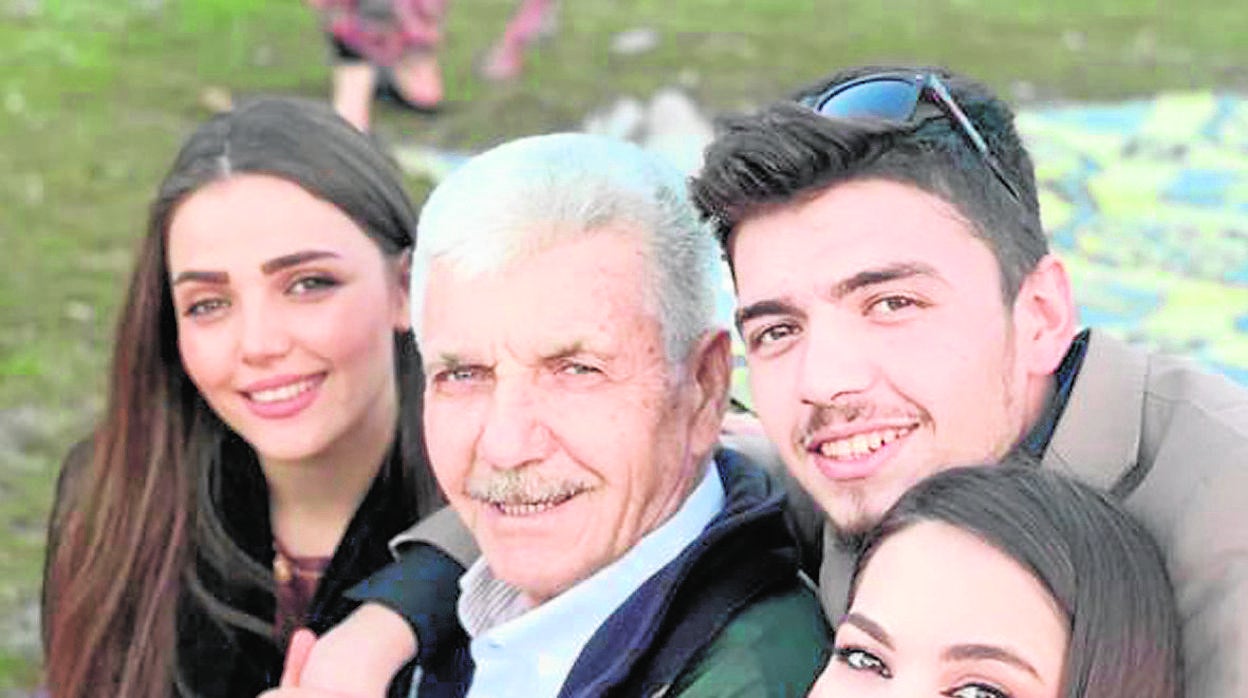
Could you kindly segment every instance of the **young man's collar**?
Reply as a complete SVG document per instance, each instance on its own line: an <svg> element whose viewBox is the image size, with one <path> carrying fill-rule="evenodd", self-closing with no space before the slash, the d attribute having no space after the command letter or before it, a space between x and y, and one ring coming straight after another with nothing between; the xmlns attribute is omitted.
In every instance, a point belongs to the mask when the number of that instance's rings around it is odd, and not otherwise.
<svg viewBox="0 0 1248 698"><path fill-rule="evenodd" d="M1024 439L1016 446L1016 450L1034 458L1038 464L1050 442L1067 403L1086 354L1090 329L1084 329L1076 335L1062 361L1054 374L1054 390L1038 420Z"/></svg>

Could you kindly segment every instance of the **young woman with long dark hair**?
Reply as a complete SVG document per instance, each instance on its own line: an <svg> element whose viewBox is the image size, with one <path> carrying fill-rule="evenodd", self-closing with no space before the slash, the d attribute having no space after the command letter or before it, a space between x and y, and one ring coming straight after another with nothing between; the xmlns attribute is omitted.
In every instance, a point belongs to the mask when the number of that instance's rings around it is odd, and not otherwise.
<svg viewBox="0 0 1248 698"><path fill-rule="evenodd" d="M326 107L292 100L260 100L209 120L187 139L155 199L117 328L106 409L93 436L66 458L51 522L44 588L44 627L48 686L54 696L250 696L278 683L286 638L296 625L322 632L356 607L343 591L389 561L386 540L442 504L420 438L421 367L407 323L407 267L417 215L391 162L369 140Z"/></svg>
<svg viewBox="0 0 1248 698"><path fill-rule="evenodd" d="M1178 616L1162 558L1150 535L1105 495L1050 471L1018 464L952 469L920 482L897 502L870 536L858 560L846 616L838 623L832 657L811 696L945 696L956 698L1179 698L1183 695Z"/></svg>

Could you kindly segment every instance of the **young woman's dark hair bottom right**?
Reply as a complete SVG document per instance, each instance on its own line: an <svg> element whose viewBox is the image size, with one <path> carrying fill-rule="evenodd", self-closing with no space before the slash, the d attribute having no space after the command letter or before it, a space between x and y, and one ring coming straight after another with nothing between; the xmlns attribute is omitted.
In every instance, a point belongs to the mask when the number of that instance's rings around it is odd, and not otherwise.
<svg viewBox="0 0 1248 698"><path fill-rule="evenodd" d="M942 522L979 537L1030 571L1047 590L1068 621L1069 635L1061 686L1063 698L1179 698L1183 695L1180 625L1163 557L1149 533L1106 494L1030 463L1009 459L999 465L957 468L937 474L916 485L895 504L865 542L857 561L850 597L855 595L860 575L880 545L896 533L923 521Z"/></svg>

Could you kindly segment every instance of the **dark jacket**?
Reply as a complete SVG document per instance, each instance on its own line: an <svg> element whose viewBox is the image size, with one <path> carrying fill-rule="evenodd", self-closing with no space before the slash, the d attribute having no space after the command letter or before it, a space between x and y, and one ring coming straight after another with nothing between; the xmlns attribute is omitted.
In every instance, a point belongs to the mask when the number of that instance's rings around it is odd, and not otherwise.
<svg viewBox="0 0 1248 698"><path fill-rule="evenodd" d="M584 647L563 686L560 697L682 695L804 696L822 665L828 632L812 590L799 574L797 548L783 511L784 494L762 471L734 452L723 450L716 457L726 496L725 507L696 541L637 589L599 628ZM401 568L428 553L429 545L416 545L417 556L406 556L370 580L371 598L397 609L411 620L425 651L429 609L394 602L403 595L402 584L386 583L408 578L415 570L404 573Z"/></svg>
<svg viewBox="0 0 1248 698"><path fill-rule="evenodd" d="M247 698L277 685L281 675L285 648L279 647L266 627L262 633L224 627L207 614L205 603L225 603L271 625L276 605L272 590L238 585L200 558L197 569L203 584L202 594L184 592L178 608L178 695L203 698ZM333 555L307 611L305 625L320 635L339 622L360 604L344 595L344 591L393 560L386 545L390 538L415 522L418 513L408 490L413 483L404 483L393 452L361 503ZM220 485L214 503L230 539L259 567L271 570L274 552L269 516L268 491L261 469L249 449L225 447ZM69 482L84 469L91 454L88 442L73 449L62 468L54 511L61 511ZM391 696L405 696L407 687L396 681ZM58 534L55 517L49 535L50 544L55 546Z"/></svg>

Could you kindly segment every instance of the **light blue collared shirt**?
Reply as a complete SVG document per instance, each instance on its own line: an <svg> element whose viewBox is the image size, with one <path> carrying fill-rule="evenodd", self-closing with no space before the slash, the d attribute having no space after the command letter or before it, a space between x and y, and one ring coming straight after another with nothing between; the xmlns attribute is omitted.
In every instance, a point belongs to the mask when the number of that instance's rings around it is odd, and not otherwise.
<svg viewBox="0 0 1248 698"><path fill-rule="evenodd" d="M555 597L538 606L529 608L518 590L494 578L482 558L475 562L460 580L462 592L458 607L460 621L472 638L470 651L476 667L468 698L555 698L583 649L599 627L639 587L695 541L724 506L725 492L713 460L709 462L702 480L678 510L619 559Z"/></svg>

